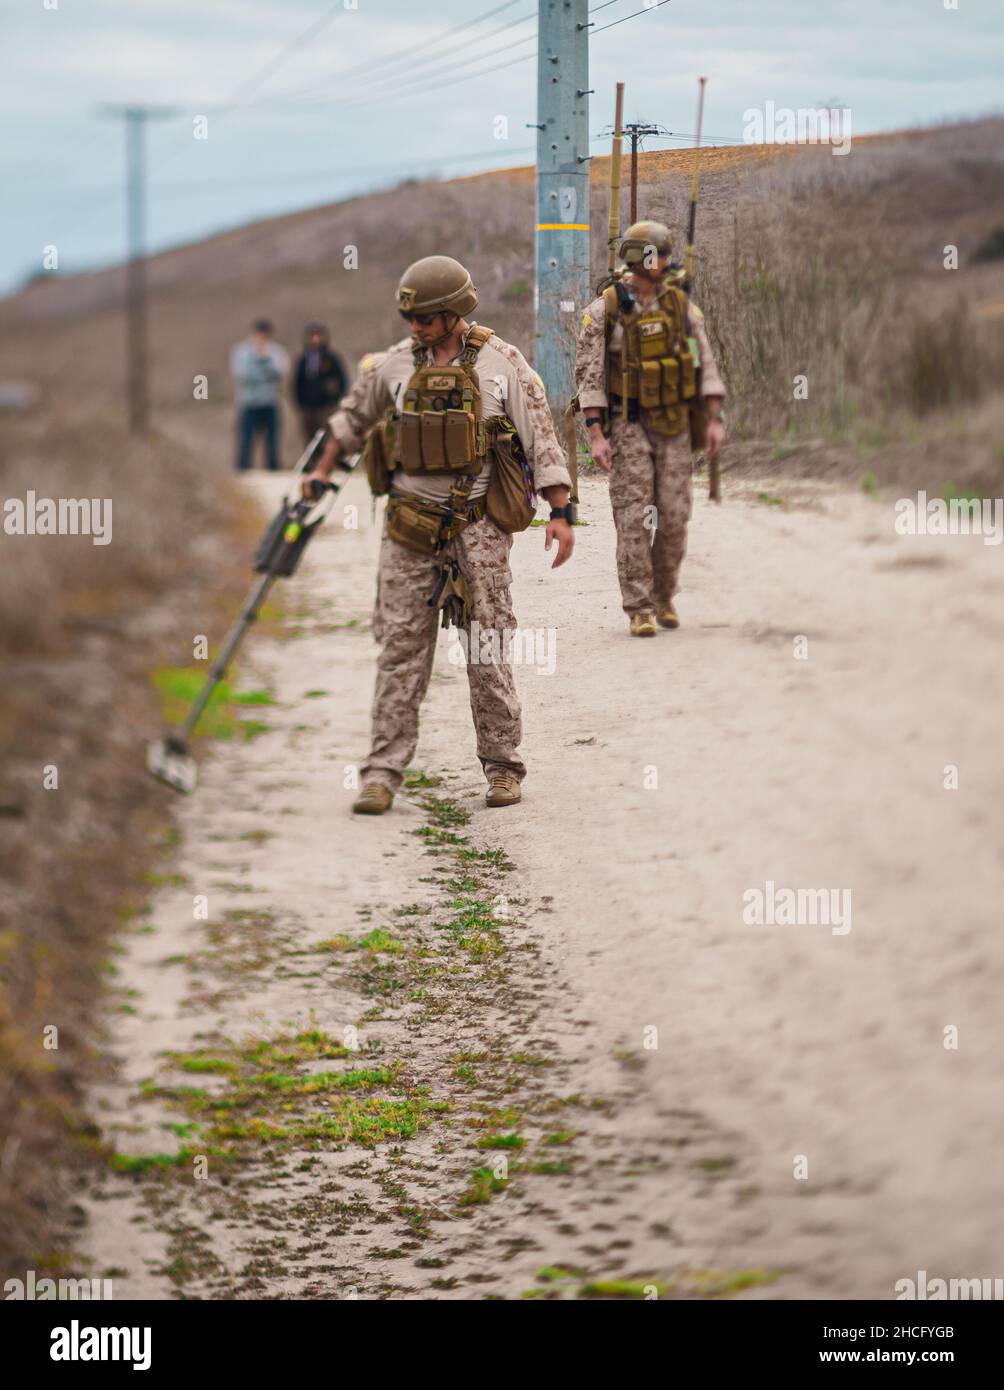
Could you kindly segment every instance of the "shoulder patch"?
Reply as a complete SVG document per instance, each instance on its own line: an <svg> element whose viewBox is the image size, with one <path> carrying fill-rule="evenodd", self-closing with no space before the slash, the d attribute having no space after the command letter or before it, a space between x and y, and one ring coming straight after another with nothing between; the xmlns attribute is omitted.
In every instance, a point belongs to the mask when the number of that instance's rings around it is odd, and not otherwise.
<svg viewBox="0 0 1004 1390"><path fill-rule="evenodd" d="M582 323L584 327L588 327L592 321L592 317L588 310L583 313Z"/></svg>

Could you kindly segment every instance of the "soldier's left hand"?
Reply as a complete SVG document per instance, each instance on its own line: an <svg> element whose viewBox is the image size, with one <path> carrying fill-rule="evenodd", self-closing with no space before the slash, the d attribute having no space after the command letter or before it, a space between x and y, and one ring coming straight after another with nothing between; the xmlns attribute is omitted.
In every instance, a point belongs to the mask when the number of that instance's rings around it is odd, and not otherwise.
<svg viewBox="0 0 1004 1390"><path fill-rule="evenodd" d="M549 522L546 529L545 551L550 551L553 540L557 540L558 550L551 567L556 568L565 563L571 556L574 546L574 533L571 525L565 518L558 518Z"/></svg>
<svg viewBox="0 0 1004 1390"><path fill-rule="evenodd" d="M704 451L706 458L710 461L716 458L723 448L725 441L725 427L719 419L709 421L707 426Z"/></svg>

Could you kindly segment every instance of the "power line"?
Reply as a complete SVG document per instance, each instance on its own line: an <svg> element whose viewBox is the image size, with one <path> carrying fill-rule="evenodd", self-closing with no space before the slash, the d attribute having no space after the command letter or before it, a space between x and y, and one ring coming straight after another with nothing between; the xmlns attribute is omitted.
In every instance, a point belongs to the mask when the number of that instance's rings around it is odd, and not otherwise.
<svg viewBox="0 0 1004 1390"><path fill-rule="evenodd" d="M226 110L230 106L236 104L244 88L259 86L294 53L298 51L329 23L343 6L336 4L326 13L321 15L286 46L245 79L224 103L222 110ZM217 107L216 114L221 114L221 109Z"/></svg>
<svg viewBox="0 0 1004 1390"><path fill-rule="evenodd" d="M593 29L592 36L597 34L617 25L644 14L649 13L669 2L669 0L657 0L657 4L647 6L643 9L622 17L598 28Z"/></svg>
<svg viewBox="0 0 1004 1390"><path fill-rule="evenodd" d="M351 74L352 80L366 82L373 73L381 68L392 67L403 62L410 62L415 54L434 46L443 40L472 28L523 1L521 0L506 0L502 4L471 19L442 31L422 42L400 48L359 68L351 66L342 68L329 75L321 86L329 86L332 78L347 72ZM387 74L382 74L377 80L382 82Z"/></svg>
<svg viewBox="0 0 1004 1390"><path fill-rule="evenodd" d="M434 91L442 91L442 78L436 78L428 85L414 90L408 89L391 94L379 95L370 100L356 100L342 108L348 110L357 109L378 103L382 105L405 99L420 97ZM472 72L466 72L450 80L452 85L458 85L531 60L536 57L536 50L533 52L490 67Z"/></svg>
<svg viewBox="0 0 1004 1390"><path fill-rule="evenodd" d="M375 85L374 99L383 99L387 83L391 89L407 94L413 81L422 84L433 78L443 78L453 73L456 64L450 61L443 67L438 67L439 60L446 54L439 54L428 69L420 67L419 71L406 75L389 74L375 79L375 84L360 77L361 91L368 91ZM338 97L285 104L284 109L290 111L314 109L320 106L338 105L341 109L352 109L359 94L350 89L348 102L343 101L341 91ZM536 26L532 32L493 50L493 56L536 39ZM505 25L482 38L487 39L512 27ZM529 14L514 22L520 24L536 17Z"/></svg>

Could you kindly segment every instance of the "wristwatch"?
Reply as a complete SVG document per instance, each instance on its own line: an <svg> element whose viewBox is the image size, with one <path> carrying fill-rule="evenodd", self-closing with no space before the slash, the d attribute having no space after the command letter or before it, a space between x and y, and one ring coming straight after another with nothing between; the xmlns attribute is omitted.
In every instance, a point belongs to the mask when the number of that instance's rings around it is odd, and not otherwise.
<svg viewBox="0 0 1004 1390"><path fill-rule="evenodd" d="M602 416L596 416L588 417L585 418L586 427L590 427L593 425L598 425L602 426Z"/></svg>
<svg viewBox="0 0 1004 1390"><path fill-rule="evenodd" d="M576 509L574 504L570 502L561 508L552 508L549 519L552 521L558 519L564 519L568 521L570 525L574 525L576 520Z"/></svg>

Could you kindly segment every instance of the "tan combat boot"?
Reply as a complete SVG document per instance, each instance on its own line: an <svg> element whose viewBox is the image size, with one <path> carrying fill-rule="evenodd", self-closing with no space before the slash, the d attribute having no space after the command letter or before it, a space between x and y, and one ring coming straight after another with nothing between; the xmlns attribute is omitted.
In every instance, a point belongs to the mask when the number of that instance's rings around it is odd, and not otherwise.
<svg viewBox="0 0 1004 1390"><path fill-rule="evenodd" d="M393 792L384 784L373 781L365 784L351 808L355 814L382 815L390 809L393 801Z"/></svg>
<svg viewBox="0 0 1004 1390"><path fill-rule="evenodd" d="M491 776L486 797L486 806L491 807L499 807L513 805L521 801L521 789L519 780L512 772L495 772Z"/></svg>
<svg viewBox="0 0 1004 1390"><path fill-rule="evenodd" d="M650 613L635 613L630 620L630 630L632 636L651 636L657 634L655 616Z"/></svg>
<svg viewBox="0 0 1004 1390"><path fill-rule="evenodd" d="M679 617L671 601L657 609L657 620L660 626L669 629L675 629L679 627L680 623Z"/></svg>

